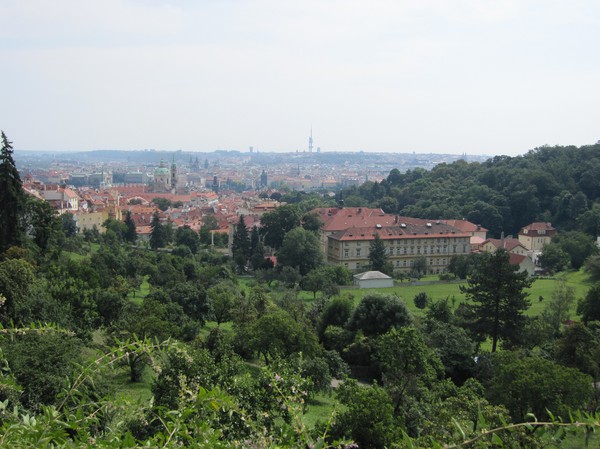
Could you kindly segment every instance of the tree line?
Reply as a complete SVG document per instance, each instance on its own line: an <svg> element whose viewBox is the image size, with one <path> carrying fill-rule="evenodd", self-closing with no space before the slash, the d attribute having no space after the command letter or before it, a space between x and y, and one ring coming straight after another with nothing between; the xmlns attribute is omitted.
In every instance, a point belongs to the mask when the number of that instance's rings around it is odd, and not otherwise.
<svg viewBox="0 0 600 449"><path fill-rule="evenodd" d="M520 157L496 156L483 163L470 163L460 160L450 164L440 164L429 171L419 168L402 173L394 168L382 182L368 181L360 186L344 189L338 197L348 206L380 206L385 212L414 217L433 219L465 219L489 229L494 237L499 237L502 232L515 235L523 226L536 221L549 222L562 231L580 231L595 237L600 229L600 186L598 182L600 174L600 144L586 146L548 147L537 148Z"/></svg>

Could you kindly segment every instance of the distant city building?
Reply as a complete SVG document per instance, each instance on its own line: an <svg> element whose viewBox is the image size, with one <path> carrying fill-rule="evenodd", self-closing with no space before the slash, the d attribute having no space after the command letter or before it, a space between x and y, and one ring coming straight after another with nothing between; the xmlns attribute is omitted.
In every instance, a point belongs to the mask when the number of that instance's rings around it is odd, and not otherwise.
<svg viewBox="0 0 600 449"><path fill-rule="evenodd" d="M170 185L172 193L175 193L177 188L177 169L174 158L173 159L171 166L171 185Z"/></svg>
<svg viewBox="0 0 600 449"><path fill-rule="evenodd" d="M266 188L268 185L268 176L264 169L263 170L260 177L260 186Z"/></svg>
<svg viewBox="0 0 600 449"><path fill-rule="evenodd" d="M99 172L93 173L88 176L88 185L92 187L101 188L111 186L113 182L112 172L108 171Z"/></svg>
<svg viewBox="0 0 600 449"><path fill-rule="evenodd" d="M77 187L89 186L88 178L88 174L79 173L77 174L71 174L68 180L68 184Z"/></svg>
<svg viewBox="0 0 600 449"><path fill-rule="evenodd" d="M129 172L125 173L124 178L124 183L127 184L147 184L149 179L148 175L145 173L141 171L136 171L134 172Z"/></svg>
<svg viewBox="0 0 600 449"><path fill-rule="evenodd" d="M163 160L161 160L159 167L154 170L154 175L153 190L156 192L169 192L173 190L175 181L173 176L176 176L176 170L174 162L170 168L172 169L167 168Z"/></svg>

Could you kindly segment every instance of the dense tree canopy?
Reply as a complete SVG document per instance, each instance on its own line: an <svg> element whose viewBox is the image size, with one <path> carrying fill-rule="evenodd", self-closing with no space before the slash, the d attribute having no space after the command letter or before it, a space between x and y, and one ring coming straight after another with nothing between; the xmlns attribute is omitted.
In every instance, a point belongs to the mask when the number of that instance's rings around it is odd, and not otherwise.
<svg viewBox="0 0 600 449"><path fill-rule="evenodd" d="M578 305L583 324L567 321L577 291L558 281L554 293L525 319L527 281L509 265L506 253L455 259L456 276L470 278L464 290L470 302L457 304L443 284L413 288L408 298L421 291L414 304L425 309L414 320L401 298L348 289L340 293L338 285L349 285L352 273L344 266L315 265L319 246L315 233L319 221L306 211L324 202L317 193L289 192L285 199L294 203L280 223L279 270L265 270L262 240L270 234L253 229L243 267L251 261L258 274L237 279L231 259L198 243L194 231L165 224L162 247L174 236L176 246L149 252L146 245L127 245L127 224L109 219L105 233L87 231L83 239L46 205L27 200L20 216L21 240L0 254L0 447L168 447L289 449L299 447L493 447L582 447L599 422L592 380L600 378L600 340L597 285ZM392 171L384 182L368 182L354 190L347 203L370 197L370 206L442 217L450 212L499 231L531 218L560 222L562 237L553 242L571 259L590 245L592 231L598 228L598 169L593 152L585 168L560 165L572 155L562 154L558 165L552 151L538 151L521 158L497 158L485 164L444 164L433 170ZM310 424L314 407L335 409L326 423ZM501 342L503 350L488 354L477 345L485 338ZM508 409L514 421L525 419L528 412L554 423L511 424ZM545 170L531 161L543 156L549 168ZM587 269L595 270L598 256L591 256ZM201 242L211 242L206 227ZM457 201L446 189L456 187ZM331 376L344 380L338 388ZM333 389L336 396L318 396ZM129 400L133 390L140 400ZM360 386L353 379L366 380Z"/></svg>
<svg viewBox="0 0 600 449"><path fill-rule="evenodd" d="M522 227L534 221L551 221L555 227L565 230L578 229L595 237L600 221L600 215L594 205L600 198L600 190L597 180L600 176L600 144L580 147L543 147L535 149L521 157L496 156L483 163L469 163L461 159L451 164L439 164L430 171L418 168L402 173L395 168L381 183L369 182L343 190L341 194L348 206L370 206L376 204L384 208L385 212L428 219L465 218L490 230L492 236L499 237L502 230L507 234L517 234Z"/></svg>

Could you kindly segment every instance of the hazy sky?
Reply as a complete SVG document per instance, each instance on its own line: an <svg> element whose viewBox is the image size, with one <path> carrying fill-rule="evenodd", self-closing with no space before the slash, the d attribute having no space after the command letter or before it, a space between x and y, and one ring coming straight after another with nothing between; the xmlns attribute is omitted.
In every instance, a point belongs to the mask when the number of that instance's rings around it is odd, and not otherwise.
<svg viewBox="0 0 600 449"><path fill-rule="evenodd" d="M324 151L347 150L519 155L539 145L594 144L600 137L600 1L554 0L361 0L186 0L0 0L0 125L18 149L45 150L131 149L153 148L210 151L217 149L292 151L305 149L312 124L315 144Z"/></svg>

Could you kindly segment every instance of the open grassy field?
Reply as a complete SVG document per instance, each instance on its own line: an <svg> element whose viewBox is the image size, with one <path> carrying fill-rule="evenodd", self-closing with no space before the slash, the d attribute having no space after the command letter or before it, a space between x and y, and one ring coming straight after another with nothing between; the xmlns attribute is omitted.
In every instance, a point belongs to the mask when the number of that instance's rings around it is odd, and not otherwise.
<svg viewBox="0 0 600 449"><path fill-rule="evenodd" d="M352 287L343 287L341 293L353 295L356 304L367 294L377 293L398 295L403 300L415 316L422 316L423 312L414 305L413 299L419 292L425 292L435 301L448 298L454 306L466 301L465 295L460 290L460 285L466 285L466 282L452 281L439 281L434 275L424 278L417 282L410 282L396 283L394 287L375 289L360 289ZM536 316L542 311L546 303L551 299L556 283L556 278L541 278L535 280L528 290L531 307L526 313L531 316ZM578 271L565 273L567 285L575 289L576 298L583 298L592 284L585 272ZM311 302L313 297L312 292L301 292L301 296ZM571 313L575 314L576 303ZM539 301L540 296L544 299Z"/></svg>
<svg viewBox="0 0 600 449"><path fill-rule="evenodd" d="M138 290L132 291L129 293L127 298L131 301L137 304L141 304L144 297L148 295L150 291L150 285L148 281L148 276L144 276L143 280Z"/></svg>

